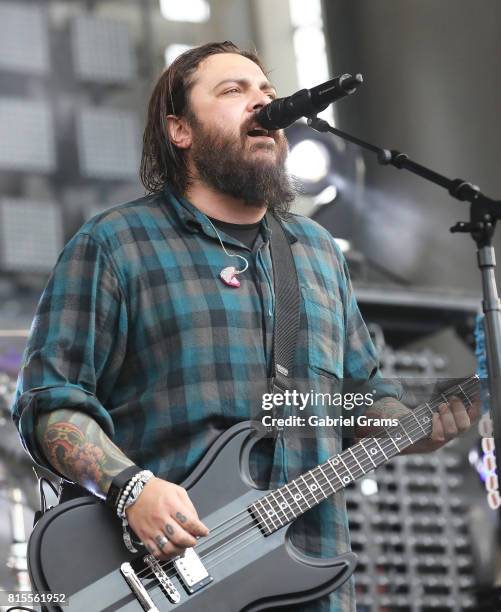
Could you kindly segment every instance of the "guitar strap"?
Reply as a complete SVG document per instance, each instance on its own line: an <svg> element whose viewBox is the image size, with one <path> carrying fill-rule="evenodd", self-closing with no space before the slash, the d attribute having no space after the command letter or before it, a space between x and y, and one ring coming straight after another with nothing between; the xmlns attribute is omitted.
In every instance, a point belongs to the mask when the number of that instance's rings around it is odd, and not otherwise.
<svg viewBox="0 0 501 612"><path fill-rule="evenodd" d="M297 274L290 243L280 220L272 214L268 214L267 219L271 232L270 247L274 279L275 307L273 338L271 392L281 393L291 387L293 366L300 322L300 292Z"/></svg>
<svg viewBox="0 0 501 612"><path fill-rule="evenodd" d="M300 292L296 269L290 244L281 222L278 218L271 214L267 214L268 224L271 230L270 249L273 269L275 300L275 309L273 338L271 392L280 393L290 388L292 381L292 372L300 320ZM88 491L78 485L68 483L62 479L61 483L60 502L79 497L89 495Z"/></svg>

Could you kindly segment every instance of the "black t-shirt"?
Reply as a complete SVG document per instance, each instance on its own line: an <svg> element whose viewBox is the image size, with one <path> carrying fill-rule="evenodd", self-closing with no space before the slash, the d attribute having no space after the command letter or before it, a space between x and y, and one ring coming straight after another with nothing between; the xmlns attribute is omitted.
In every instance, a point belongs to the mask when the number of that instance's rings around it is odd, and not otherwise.
<svg viewBox="0 0 501 612"><path fill-rule="evenodd" d="M229 223L209 217L210 221L216 226L216 228L221 230L227 234L238 240L251 249L260 230L261 221L250 224L241 224Z"/></svg>

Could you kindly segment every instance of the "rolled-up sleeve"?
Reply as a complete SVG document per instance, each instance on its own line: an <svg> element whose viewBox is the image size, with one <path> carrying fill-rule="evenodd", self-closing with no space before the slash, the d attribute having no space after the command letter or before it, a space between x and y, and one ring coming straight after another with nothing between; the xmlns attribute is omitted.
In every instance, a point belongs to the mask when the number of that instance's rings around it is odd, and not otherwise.
<svg viewBox="0 0 501 612"><path fill-rule="evenodd" d="M93 418L109 436L114 436L113 420L106 406L106 402L119 375L127 344L127 311L124 297L112 258L91 234L79 233L66 246L60 255L39 302L31 328L20 371L12 411L13 419L19 431L23 444L34 460L41 465L49 467L38 447L35 437L35 424L39 415L62 408L84 412Z"/></svg>

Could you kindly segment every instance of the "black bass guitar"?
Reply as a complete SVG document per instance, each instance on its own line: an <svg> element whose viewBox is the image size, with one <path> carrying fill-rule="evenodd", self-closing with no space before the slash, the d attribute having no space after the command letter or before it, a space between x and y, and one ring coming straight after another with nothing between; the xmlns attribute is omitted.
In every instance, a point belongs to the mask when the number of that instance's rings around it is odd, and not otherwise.
<svg viewBox="0 0 501 612"><path fill-rule="evenodd" d="M154 611L205 612L253 612L310 601L333 591L349 578L356 566L356 555L348 553L329 559L312 558L303 554L292 545L288 535L288 527L298 516L431 433L433 412L451 395L459 395L467 406L478 393L478 376L448 389L429 403L419 406L382 436L365 439L278 489L265 492L256 488L249 475L249 452L259 436L253 423L248 422L235 425L220 437L183 485L187 490L204 523L210 528L210 534L182 556L167 562L160 562L148 554L131 555L123 544L120 523L109 508L92 498L84 498L63 503L45 513L36 525L29 541L28 562L33 588L39 593L65 594L68 599L65 606L49 605L48 610L66 610L70 612Z"/></svg>

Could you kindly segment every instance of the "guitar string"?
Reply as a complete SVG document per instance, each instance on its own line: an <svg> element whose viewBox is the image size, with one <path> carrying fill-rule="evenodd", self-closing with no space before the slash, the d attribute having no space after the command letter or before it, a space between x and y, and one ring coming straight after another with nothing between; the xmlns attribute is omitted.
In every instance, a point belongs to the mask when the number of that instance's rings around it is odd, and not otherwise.
<svg viewBox="0 0 501 612"><path fill-rule="evenodd" d="M244 541L255 541L263 536L256 523L251 523L251 529L239 534L240 537L236 540L225 543L223 554L214 555L219 549L214 549L210 554L205 556L204 560L205 564L209 570L222 561L229 558L233 553L229 552L233 547L240 547ZM256 530L260 532L246 539L242 537ZM168 574L169 579L177 573L175 572ZM156 577L150 576L154 578Z"/></svg>
<svg viewBox="0 0 501 612"><path fill-rule="evenodd" d="M213 534L216 528L217 530L217 527L224 526L225 525L225 521L218 526L212 529L211 531ZM422 430L422 426L420 426L415 429L418 431ZM239 513L238 513L234 516L236 517L231 517L230 519L226 519L229 521L233 518L237 517ZM415 428L415 424L414 420L411 420L412 423ZM351 452L350 455L347 456L352 460L351 456ZM353 463L352 466L352 467L357 464L355 463ZM226 531L227 530L227 526L226 528L222 531ZM441 403L440 399L439 402L440 403ZM365 457L365 455L362 456ZM425 407L420 407L423 408ZM316 469L318 468L313 468ZM290 482L289 485L291 484Z"/></svg>
<svg viewBox="0 0 501 612"><path fill-rule="evenodd" d="M330 480L323 475L321 470L319 475L317 474L318 479L322 478L325 482L324 485L320 485L321 490L323 495L325 499L336 492L339 492L333 486ZM357 466L356 462L354 459L350 466L347 465L347 470L351 475L351 468L355 474L355 468L361 468L363 473L355 475L355 478L350 478L350 482L358 478L362 475L370 471L360 465ZM381 438L379 439L382 443L384 440L385 444L386 450L392 449L392 453L395 447L399 448L399 452L405 448L401 449L389 438ZM289 523L292 519L296 518L294 511L293 512L289 503L289 510L293 516L289 517L282 507L282 511L287 521L284 525L280 525L279 529ZM227 546L232 540L226 542L217 548L210 551L211 552L203 557L208 560L209 556L213 554L223 546ZM249 513L247 508L233 516L234 519L240 514L244 514L245 516L237 522L241 522L244 518L248 518ZM413 412L417 412L419 409L426 410L431 410L430 404L433 404L433 401L427 405L425 404L416 408ZM409 432L413 435L414 432L422 431L421 426L415 424L413 419L411 421L413 424L413 430ZM325 494L322 487L327 483L333 489L329 494ZM310 498L316 506L316 503L320 503L314 494L308 489L308 493L310 494ZM474 377L463 383L465 387L469 383L473 382L476 387L478 380L476 377ZM150 573L152 571L148 568L138 573L138 575L144 575L145 572ZM443 402L443 398L437 398L435 408ZM257 524L254 519L249 524L253 529ZM306 476L311 473L318 469L318 467L314 468L304 475ZM241 536L245 535L249 530L245 531L235 535ZM463 393L468 401L470 401L468 396L463 388ZM220 526L227 524L231 519L226 519L228 520L220 524ZM371 469L371 461L364 460L367 461L367 466ZM172 564L172 561L166 561L163 566L167 565ZM274 513L277 514L279 524L282 523L282 519L279 518L278 513ZM229 528L236 526L234 525L229 525L225 529L226 532ZM342 481L340 490L346 485ZM200 557L202 558L204 552L200 551ZM454 392L458 387L457 385L453 388ZM450 392L450 390L445 390L444 394ZM312 478L318 482L314 475ZM422 439L423 435L419 438L415 440L418 441L418 439ZM171 576L176 574L175 569L174 572ZM397 425L395 429L400 429ZM207 540L203 543L207 545ZM273 493L279 490L277 488ZM388 458L391 458L395 455L393 455ZM303 512L309 508L301 511ZM319 500L323 502L323 499ZM374 439L373 437L369 439ZM297 505L301 508L299 504ZM270 495L271 493L267 494Z"/></svg>
<svg viewBox="0 0 501 612"><path fill-rule="evenodd" d="M234 538L215 549L205 556L201 555L207 570L210 570L223 561L230 558L234 554L231 550L236 547L241 548L241 546L249 544L253 541L259 540L263 535L259 529L258 525L254 522L250 523L250 528L243 532L238 534L239 538ZM173 572L166 572L169 579L176 576L175 568ZM222 552L215 556L214 555L221 547L225 548ZM253 535L250 534L256 530L260 533ZM290 523L290 519L289 518L286 524L279 526L282 527ZM151 572L150 577L154 579L156 578ZM385 442L390 442L386 439L381 440ZM244 538L246 535L251 537ZM389 443L387 448L390 448Z"/></svg>
<svg viewBox="0 0 501 612"><path fill-rule="evenodd" d="M235 554L244 547L249 545L254 542L258 541L262 536L261 532L255 536L252 535L244 540L239 539L238 541L234 543L232 547L234 550L225 557L224 556L215 563L211 563L210 568L208 564L206 569L214 570L215 567ZM160 610L165 601L165 596L163 591L155 576L151 576L155 581L156 592L149 591L150 597ZM164 595L164 597L160 599L160 595Z"/></svg>
<svg viewBox="0 0 501 612"><path fill-rule="evenodd" d="M222 547L220 546L217 548L212 550L209 554L205 555L204 559L208 567L209 561L214 568L214 562L217 557L214 557L214 553L215 553ZM244 536L251 531L254 531L258 526L253 520L250 524L251 528L246 531L238 533L239 539L234 544L234 546L242 542L242 536ZM291 509L292 517L288 517L287 513L283 512L287 520L287 522L283 525L279 525L282 527L289 523L294 518L296 518L293 511ZM393 448L390 444L390 440L387 438L381 438L380 440L385 443L386 450ZM231 540L223 544L226 550L224 551L226 555L228 550L230 548L231 548ZM330 494L324 495L324 499L338 491L334 489ZM362 468L362 474L354 476L357 478L367 472L366 471L365 468ZM257 539L263 536L261 532L254 538ZM176 573L174 569L174 573L168 574L169 577L173 577ZM329 480L325 478L325 482L330 484L331 488L333 488ZM315 502L319 502L314 495L311 496ZM417 426L414 431L419 431L421 427ZM354 462L351 466L351 468L356 467ZM371 462L367 462L370 469L371 465ZM343 485L339 490L345 487ZM279 519L280 523L282 522L282 519ZM212 557L210 561L208 557ZM223 559L225 558L223 554ZM323 488L322 491L323 494Z"/></svg>
<svg viewBox="0 0 501 612"><path fill-rule="evenodd" d="M418 423L416 427L416 419L409 419L409 420L412 424L413 428L411 432L412 435L416 431L420 433L423 431L424 434L424 428L419 424ZM323 473L319 475L318 472L321 471L318 466L317 467L312 469L310 472L314 472L317 471L317 476L319 476L325 480ZM346 456L350 459L351 465L352 469L355 465L356 467L356 460L352 459L351 452L350 454ZM431 408L423 406L418 407L420 408L425 412L431 410L429 409ZM366 463L367 459L365 453L361 456L363 457ZM443 401L438 399L437 404L438 406ZM416 412L418 412L418 409L414 409L414 416L416 416ZM287 486L288 486L292 485L289 482ZM409 431L409 429L405 430L405 428L402 428L406 431ZM400 429L399 425L396 429ZM370 463L366 464L370 466L371 461ZM431 432L426 432L426 434L430 433ZM313 475L313 478L315 478L315 475ZM223 523L220 525L224 525L224 521ZM289 494L290 496L290 492L288 492ZM239 515L235 515L235 517L237 516ZM279 489L275 490L278 491ZM321 464L324 465L326 464ZM232 519L227 519L230 520Z"/></svg>
<svg viewBox="0 0 501 612"><path fill-rule="evenodd" d="M207 556L205 565L207 570L214 570L215 567L224 561L228 560L232 556L238 551L247 546L261 539L263 535L255 523L252 528L240 535L248 534L246 538L241 537L234 541L230 547L226 542L224 553L213 558L213 550L210 555L212 557L209 562L208 556ZM163 592L161 587L157 582L158 593L159 597ZM163 597L162 600L158 599L155 603L162 604L165 600ZM388 439L382 438L381 441L388 442L390 441ZM250 533L258 530L257 534ZM153 593L151 593L152 598L153 600ZM168 577L172 577L175 573ZM154 597L158 597L156 593Z"/></svg>
<svg viewBox="0 0 501 612"><path fill-rule="evenodd" d="M226 544L223 552L216 555L217 549L212 551L206 558L207 569L211 570L220 563L228 559L233 554L232 550L236 547L239 549L244 546L260 539L263 535L255 523L250 530L249 528L246 532L240 534L240 537L230 545ZM285 526L290 523L291 518L295 518L294 513L292 517L288 517L286 513L284 513L287 519ZM332 492L332 493L337 492L337 490ZM252 533L257 531L259 533ZM246 535L248 537L241 537Z"/></svg>
<svg viewBox="0 0 501 612"><path fill-rule="evenodd" d="M304 476L307 476L316 470L318 471L317 475L312 478L318 482L320 478L325 481L320 487L323 497L324 498L319 501L316 497L307 487L306 495L304 497L306 503L307 503L306 496L307 495L311 496L309 501L313 501L314 505L319 503L331 495L345 488L345 484L341 480L341 485L340 489L335 489L331 482L322 472L322 470L318 470L318 465L317 467L304 474ZM355 475L355 467L357 471L362 468L362 473L360 474L356 474L354 478L350 478L350 483L369 471L371 471L370 468L375 469L369 458L361 461L366 462L366 466L362 467L362 464L357 464L356 460L348 455L346 458L350 457L350 465L346 464L347 471L351 474L351 470ZM223 532L235 527L237 524L229 525L229 523L241 514L243 515L237 522L237 523L250 517L249 510L246 508L235 515L231 518L223 522L215 528L211 530L214 534L214 529L225 526ZM442 397L432 401L428 404L424 404L416 408L413 412L415 413L420 410L426 414L425 410L432 411L444 402ZM209 552L208 554L204 555L203 550L200 550L199 558L209 561L209 557L219 550L222 546L227 547L232 541L231 539L224 543ZM389 438L377 438L378 441L385 443L385 450L389 450L393 451L398 445ZM422 427L413 419L409 421L414 424L411 430L403 428L403 429L412 435L416 432L424 433ZM241 537L254 530L254 528L258 526L257 522L252 518L249 524L250 528L244 532L239 532L236 536ZM283 508L282 511L287 521L284 525L280 524L280 528L288 524L292 519L296 518L295 513L291 508L291 504L288 504L292 516L288 517L287 513ZM478 378L474 377L462 383L464 387L473 383L476 387L478 382ZM144 576L145 573L151 574L154 578L153 572L148 568L137 573L138 576ZM334 490L327 494L322 490L326 483ZM159 563L163 570L167 565L173 565L173 562L169 560L163 563ZM173 573L167 574L169 578L176 575L176 571L173 567ZM464 389L462 391L469 403L470 399ZM415 440L415 442L425 437L424 434ZM451 394L451 390L447 389L444 393L444 395L447 393ZM205 540L204 544L207 545L203 548L207 549L208 540ZM399 452L411 445L407 445L398 451ZM279 523L282 523L282 519L277 516ZM460 385L456 385L453 389L455 391ZM394 429L398 429L401 427L397 425ZM307 508L301 511L304 512L310 508ZM436 404L433 408L431 407L436 401ZM278 489L268 494L275 493ZM374 440L375 438L367 438L370 440ZM391 455L390 459L396 455ZM297 504L300 508L302 507L298 504ZM278 516L278 513L274 514ZM211 541L211 547L213 544Z"/></svg>
<svg viewBox="0 0 501 612"><path fill-rule="evenodd" d="M410 433L413 434L415 430L419 432L423 431L424 433L424 428L419 423L417 427L416 426L415 419L409 419L413 426L413 431ZM415 409L414 413L418 412L418 408L421 408L423 410L430 410L430 408L428 408L424 405ZM214 528L213 527L212 533L214 533L214 530L221 526L225 525L225 521L218 526ZM321 474L320 478L322 478L327 482L329 482L329 480L325 478L325 474ZM321 472L318 467L314 468L309 472L319 471ZM437 407L441 402L442 404L442 399L438 399L440 400L437 400L437 406L434 407ZM357 465L356 464L356 460L355 459L351 466L352 468ZM349 460L352 461L351 453L347 456L351 459ZM222 531L227 531L228 527L224 527L226 528ZM366 461L365 454L362 456L364 457L364 461ZM237 513L233 518L237 517L239 513ZM466 398L469 400L468 396L466 394ZM370 461L369 465L369 467L372 462L369 460ZM290 484L292 483L288 483L287 488ZM230 522L231 518L227 520ZM458 387L454 387L455 390ZM469 379L472 380L477 380L475 379ZM290 494L289 490L287 492ZM431 432L427 432L425 433L429 433ZM315 500L314 495L313 498ZM275 490L278 491L279 489ZM399 426L396 427L399 428ZM315 478L315 476L312 477Z"/></svg>

